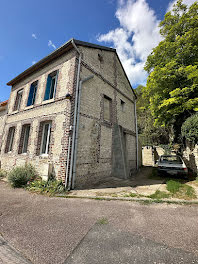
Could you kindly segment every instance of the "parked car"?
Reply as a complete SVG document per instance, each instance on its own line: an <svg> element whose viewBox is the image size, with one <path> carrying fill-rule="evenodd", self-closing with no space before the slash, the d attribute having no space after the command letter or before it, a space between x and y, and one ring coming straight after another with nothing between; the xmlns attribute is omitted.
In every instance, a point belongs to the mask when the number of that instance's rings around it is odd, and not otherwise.
<svg viewBox="0 0 198 264"><path fill-rule="evenodd" d="M178 155L164 155L160 156L157 166L158 168L158 173L161 174L179 175L182 175L186 177L188 176L188 169L185 164L182 158Z"/></svg>

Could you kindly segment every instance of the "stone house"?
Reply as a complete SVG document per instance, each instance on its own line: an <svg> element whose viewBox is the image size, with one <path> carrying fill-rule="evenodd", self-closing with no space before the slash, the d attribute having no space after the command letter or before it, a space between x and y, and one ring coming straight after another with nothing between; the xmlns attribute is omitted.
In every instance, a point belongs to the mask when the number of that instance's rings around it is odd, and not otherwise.
<svg viewBox="0 0 198 264"><path fill-rule="evenodd" d="M3 134L6 120L7 115L7 111L8 99L7 101L1 102L0 103L0 148L1 150L2 138Z"/></svg>
<svg viewBox="0 0 198 264"><path fill-rule="evenodd" d="M20 74L7 84L12 86L8 106L8 110L4 132L0 132L0 140L2 134L2 139L0 159L2 168L8 170L17 165L21 165L30 162L36 167L43 179L47 179L52 174L58 179L62 180L69 189L76 187L81 188L104 180L109 176L119 177L124 179L128 178L138 168L138 148L136 114L136 96L132 88L117 54L115 49L72 39L59 48Z"/></svg>

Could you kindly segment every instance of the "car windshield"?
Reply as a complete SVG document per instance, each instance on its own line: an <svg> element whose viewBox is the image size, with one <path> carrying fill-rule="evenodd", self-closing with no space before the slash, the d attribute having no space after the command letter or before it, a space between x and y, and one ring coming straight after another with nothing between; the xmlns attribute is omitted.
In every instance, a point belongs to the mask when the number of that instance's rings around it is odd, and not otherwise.
<svg viewBox="0 0 198 264"><path fill-rule="evenodd" d="M180 157L178 156L162 156L160 160L162 163L173 163L182 164L182 161Z"/></svg>

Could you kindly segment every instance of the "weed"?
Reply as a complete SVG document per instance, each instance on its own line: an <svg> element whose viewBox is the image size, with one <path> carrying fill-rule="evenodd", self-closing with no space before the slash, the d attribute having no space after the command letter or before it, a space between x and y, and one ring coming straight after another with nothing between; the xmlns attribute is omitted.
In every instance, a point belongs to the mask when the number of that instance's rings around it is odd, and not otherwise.
<svg viewBox="0 0 198 264"><path fill-rule="evenodd" d="M130 192L129 197L136 197L139 196L135 193L131 193Z"/></svg>
<svg viewBox="0 0 198 264"><path fill-rule="evenodd" d="M195 199L196 197L195 191L193 187L186 184L183 184L178 181L175 181L171 180L167 182L167 190L171 193L172 197L182 199Z"/></svg>
<svg viewBox="0 0 198 264"><path fill-rule="evenodd" d="M61 194L66 193L65 187L62 182L63 181L52 180L44 181L40 179L38 180L36 180L31 183L30 184L27 188L28 190L32 192L36 192L42 194L49 194L47 195L52 196L56 194Z"/></svg>
<svg viewBox="0 0 198 264"><path fill-rule="evenodd" d="M167 181L166 186L167 184L167 189L170 193L174 194L177 193L182 186L182 184L180 182L172 180L168 180L170 181Z"/></svg>
<svg viewBox="0 0 198 264"><path fill-rule="evenodd" d="M148 196L150 198L154 199L158 199L169 198L170 196L171 195L167 193L159 190L156 190L156 192Z"/></svg>
<svg viewBox="0 0 198 264"><path fill-rule="evenodd" d="M106 218L102 218L97 221L97 223L101 225L104 225L108 224L108 220Z"/></svg>
<svg viewBox="0 0 198 264"><path fill-rule="evenodd" d="M0 169L0 179L7 177L7 172L4 170Z"/></svg>

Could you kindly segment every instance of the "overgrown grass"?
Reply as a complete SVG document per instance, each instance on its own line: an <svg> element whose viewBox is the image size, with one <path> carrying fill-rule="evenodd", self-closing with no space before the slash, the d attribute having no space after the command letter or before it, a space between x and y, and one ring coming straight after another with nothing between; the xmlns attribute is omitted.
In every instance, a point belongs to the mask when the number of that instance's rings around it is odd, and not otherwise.
<svg viewBox="0 0 198 264"><path fill-rule="evenodd" d="M122 197L133 197L131 198L136 197L140 196L136 193L128 193L130 194L126 194Z"/></svg>
<svg viewBox="0 0 198 264"><path fill-rule="evenodd" d="M154 199L158 199L169 198L170 196L170 194L159 190L156 190L156 192L148 196L149 198Z"/></svg>
<svg viewBox="0 0 198 264"><path fill-rule="evenodd" d="M44 181L40 179L39 179L30 183L27 187L28 190L32 192L43 194L48 194L46 195L52 196L56 194L66 194L67 192L64 185L63 185L62 181L54 180L56 179L52 180Z"/></svg>
<svg viewBox="0 0 198 264"><path fill-rule="evenodd" d="M96 222L101 225L105 225L108 224L108 219L103 217L103 218L100 219Z"/></svg>
<svg viewBox="0 0 198 264"><path fill-rule="evenodd" d="M7 176L7 172L4 170L0 169L0 179L6 178Z"/></svg>
<svg viewBox="0 0 198 264"><path fill-rule="evenodd" d="M179 181L169 180L168 182L167 180L166 186L167 190L172 194L174 194L178 192L182 186L182 185Z"/></svg>
<svg viewBox="0 0 198 264"><path fill-rule="evenodd" d="M178 181L170 180L166 183L167 186L167 190L171 193L172 197L182 199L193 199L197 198L195 192L195 191L193 187L186 184L184 184Z"/></svg>

